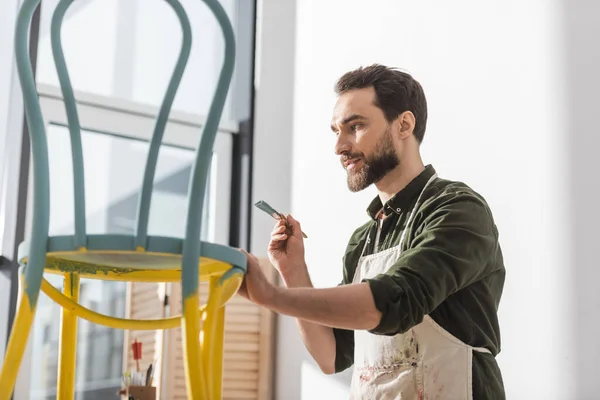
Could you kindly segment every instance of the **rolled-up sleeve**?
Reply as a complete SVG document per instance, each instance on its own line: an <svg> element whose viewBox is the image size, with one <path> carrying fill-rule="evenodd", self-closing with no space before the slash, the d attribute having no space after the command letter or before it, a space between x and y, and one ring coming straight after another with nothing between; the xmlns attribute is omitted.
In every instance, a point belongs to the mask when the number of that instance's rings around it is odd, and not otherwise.
<svg viewBox="0 0 600 400"><path fill-rule="evenodd" d="M418 225L408 250L404 251L388 272L363 281L370 285L377 309L382 313L380 324L370 332L375 334L392 335L404 332L421 322L424 316L428 314L452 294L489 274L491 266L490 259L497 245L497 232L489 209L483 200L471 193L443 195L429 206L423 206L425 216Z"/></svg>
<svg viewBox="0 0 600 400"><path fill-rule="evenodd" d="M354 349L355 345L354 340L354 331L352 330L333 328L333 331L336 345L335 368L335 373L341 372L352 366L354 362ZM346 284L348 278L344 276L344 281L338 286Z"/></svg>
<svg viewBox="0 0 600 400"><path fill-rule="evenodd" d="M345 370L353 365L354 361L354 331L334 328L333 330L336 343L335 373L337 373Z"/></svg>

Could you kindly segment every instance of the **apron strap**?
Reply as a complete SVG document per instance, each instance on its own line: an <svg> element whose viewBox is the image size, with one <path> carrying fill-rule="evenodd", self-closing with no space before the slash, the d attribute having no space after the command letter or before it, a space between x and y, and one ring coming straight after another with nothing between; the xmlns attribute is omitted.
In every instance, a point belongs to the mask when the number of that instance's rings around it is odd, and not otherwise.
<svg viewBox="0 0 600 400"><path fill-rule="evenodd" d="M437 173L435 173L427 182L419 195L415 204L412 210L409 215L407 222L403 231L402 232L399 243L401 245L403 244L407 229L408 229L413 219L415 213L419 205L420 200L423 194L427 188L437 177Z"/></svg>
<svg viewBox="0 0 600 400"><path fill-rule="evenodd" d="M367 231L367 236L361 253L360 258L364 257L364 256L366 249L370 242L370 232Z"/></svg>

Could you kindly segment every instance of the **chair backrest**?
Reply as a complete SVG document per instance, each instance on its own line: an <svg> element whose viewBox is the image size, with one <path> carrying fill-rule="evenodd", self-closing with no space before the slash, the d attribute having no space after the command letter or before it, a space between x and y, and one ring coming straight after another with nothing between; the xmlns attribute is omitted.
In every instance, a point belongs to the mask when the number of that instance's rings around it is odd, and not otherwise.
<svg viewBox="0 0 600 400"><path fill-rule="evenodd" d="M22 87L26 115L31 141L33 168L33 222L28 265L36 267L26 269L27 287L37 293L41 280L41 271L33 271L45 265L49 226L49 177L48 148L45 127L28 50L28 35L32 17L41 0L25 0L18 15L15 39L17 69ZM200 233L202 222L202 213L198 210L203 207L213 146L233 73L235 58L235 41L233 29L225 11L217 0L202 0L209 8L217 19L223 33L225 44L224 60L214 95L200 139L190 177L185 238L183 248L183 274L189 277L198 275L198 258L200 254ZM61 43L61 30L65 15L73 0L60 0L53 14L51 25L51 38L52 50L66 110L70 135L73 167L75 228L73 249L85 248L87 243L84 170L81 131L75 99ZM185 11L178 0L164 0L172 7L178 18L182 29L182 46L158 114L150 144L138 207L135 245L140 251L146 247L149 215L153 184L160 147L171 108L189 58L192 40L190 23ZM191 287L186 292L195 289Z"/></svg>

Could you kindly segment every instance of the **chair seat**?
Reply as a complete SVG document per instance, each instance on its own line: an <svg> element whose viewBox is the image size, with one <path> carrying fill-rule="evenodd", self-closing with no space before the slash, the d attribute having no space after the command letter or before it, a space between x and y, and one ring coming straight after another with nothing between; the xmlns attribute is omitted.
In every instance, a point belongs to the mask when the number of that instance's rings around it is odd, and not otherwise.
<svg viewBox="0 0 600 400"><path fill-rule="evenodd" d="M157 236L148 236L146 249L136 249L134 236L110 234L106 235L87 235L87 249L76 249L74 236L51 236L48 241L45 271L51 273L62 274L75 272L84 278L110 280L149 282L170 282L180 280L183 239ZM240 251L231 247L201 241L199 265L199 279L206 280L212 276L220 276L233 268L237 268L246 273L246 256ZM26 266L30 248L29 242L23 242L19 247L19 262Z"/></svg>

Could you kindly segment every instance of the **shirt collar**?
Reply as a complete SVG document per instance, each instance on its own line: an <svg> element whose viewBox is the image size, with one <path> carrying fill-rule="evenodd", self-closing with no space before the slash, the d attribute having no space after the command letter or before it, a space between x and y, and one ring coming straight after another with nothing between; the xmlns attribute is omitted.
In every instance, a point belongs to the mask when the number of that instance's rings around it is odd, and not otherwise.
<svg viewBox="0 0 600 400"><path fill-rule="evenodd" d="M368 207L367 212L372 219L377 219L382 211L385 217L391 213L401 214L410 204L413 199L419 195L429 180L436 172L432 165L427 165L425 169L406 186L383 205L379 197L380 196L375 197Z"/></svg>

